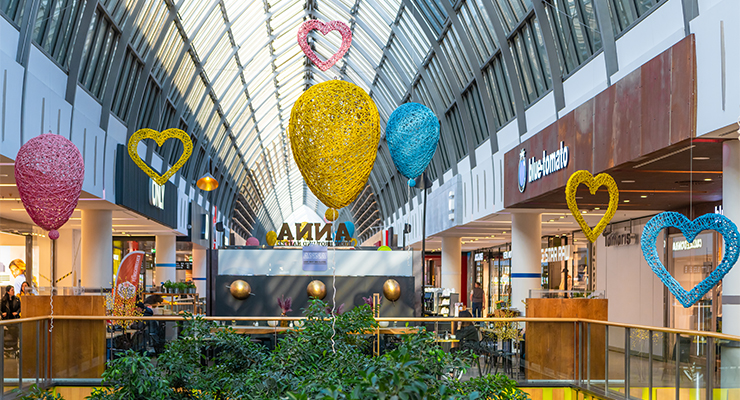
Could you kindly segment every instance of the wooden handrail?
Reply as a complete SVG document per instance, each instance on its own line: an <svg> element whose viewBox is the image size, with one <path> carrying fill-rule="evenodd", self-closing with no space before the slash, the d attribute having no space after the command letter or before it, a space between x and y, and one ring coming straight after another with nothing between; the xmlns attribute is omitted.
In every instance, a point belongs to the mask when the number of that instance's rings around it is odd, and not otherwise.
<svg viewBox="0 0 740 400"><path fill-rule="evenodd" d="M417 317L380 317L375 320L381 322L458 322L462 321L475 322L514 322L537 323L587 323L615 327L647 330L659 332L694 336L711 337L717 339L736 341L740 342L740 336L730 335L721 333L649 326L579 318L533 318L529 317L509 318L465 318L453 317L443 318L437 317L433 318ZM117 321L139 321L143 319L154 319L158 321L184 321L184 316L136 316L132 317L120 316L86 316L54 315L54 320ZM305 317L292 317L276 316L272 317L258 316L247 317L243 316L217 316L215 317L203 317L204 320L213 321L295 321L308 319ZM0 325L7 325L53 319L51 315L0 321Z"/></svg>

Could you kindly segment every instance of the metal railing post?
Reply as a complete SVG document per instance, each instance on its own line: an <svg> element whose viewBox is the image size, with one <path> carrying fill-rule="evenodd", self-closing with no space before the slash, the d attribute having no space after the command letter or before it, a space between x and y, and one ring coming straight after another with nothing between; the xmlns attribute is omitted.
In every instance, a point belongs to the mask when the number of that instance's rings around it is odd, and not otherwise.
<svg viewBox="0 0 740 400"><path fill-rule="evenodd" d="M706 399L713 399L714 375L714 361L716 360L714 342L714 338L710 337L706 337L706 345L707 347L706 351L707 355L706 366Z"/></svg>
<svg viewBox="0 0 740 400"><path fill-rule="evenodd" d="M583 326L581 322L577 323L578 329L578 369L578 384L582 386L583 374Z"/></svg>
<svg viewBox="0 0 740 400"><path fill-rule="evenodd" d="M0 400L4 399L4 368L5 360L4 351L3 353L3 357L1 362L0 363ZM0 326L0 343L4 343L5 326Z"/></svg>
<svg viewBox="0 0 740 400"><path fill-rule="evenodd" d="M624 381L625 393L625 397L629 399L630 397L630 355L631 351L630 344L630 336L631 328L625 328L625 377Z"/></svg>
<svg viewBox="0 0 740 400"><path fill-rule="evenodd" d="M605 325L605 367L604 375L605 383L605 393L608 394L609 388L609 326Z"/></svg>
<svg viewBox="0 0 740 400"><path fill-rule="evenodd" d="M648 340L649 344L648 345L649 349L648 368L649 372L648 381L648 385L649 391L648 400L652 400L653 396L653 331L648 329Z"/></svg>
<svg viewBox="0 0 740 400"><path fill-rule="evenodd" d="M22 347L23 336L22 329L23 325L22 323L18 323L18 362L18 369L19 389L22 390L23 388L23 383L22 379L23 371L23 362L22 364L23 356L23 345Z"/></svg>
<svg viewBox="0 0 740 400"><path fill-rule="evenodd" d="M573 375L573 382L577 384L578 376L578 365L577 350L578 352L577 343L577 337L578 331L577 329L578 323L574 321L573 330L573 362L574 360L573 368L574 366Z"/></svg>
<svg viewBox="0 0 740 400"><path fill-rule="evenodd" d="M680 398L680 351L681 353L680 344L680 334L676 332L675 338L676 340L674 348L675 368L675 398L678 399Z"/></svg>
<svg viewBox="0 0 740 400"><path fill-rule="evenodd" d="M39 382L39 378L40 356L41 349L40 348L40 335L41 327L40 320L39 320L37 321L36 322L36 351L37 355L36 360L36 385L38 386Z"/></svg>
<svg viewBox="0 0 740 400"><path fill-rule="evenodd" d="M587 353L586 360L587 365L586 374L586 384L589 389L590 385L591 375L590 373L591 369L591 362L590 358L591 354L591 343L590 339L591 333L591 324L587 322L587 327L586 332L587 330L586 345L586 355Z"/></svg>

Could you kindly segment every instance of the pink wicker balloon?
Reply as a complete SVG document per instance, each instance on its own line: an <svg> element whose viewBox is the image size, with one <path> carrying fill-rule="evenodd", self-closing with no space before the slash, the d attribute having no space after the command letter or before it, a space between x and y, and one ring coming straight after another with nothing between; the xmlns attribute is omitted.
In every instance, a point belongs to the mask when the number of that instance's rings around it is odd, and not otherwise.
<svg viewBox="0 0 740 400"><path fill-rule="evenodd" d="M28 141L20 148L15 161L15 177L21 200L30 217L36 224L49 232L49 237L54 240L60 237L57 229L67 222L77 205L84 179L84 163L80 152L72 142L60 135L50 133L43 134Z"/></svg>
<svg viewBox="0 0 740 400"><path fill-rule="evenodd" d="M259 246L260 242L259 241L256 237L251 237L246 240L246 245L249 246Z"/></svg>

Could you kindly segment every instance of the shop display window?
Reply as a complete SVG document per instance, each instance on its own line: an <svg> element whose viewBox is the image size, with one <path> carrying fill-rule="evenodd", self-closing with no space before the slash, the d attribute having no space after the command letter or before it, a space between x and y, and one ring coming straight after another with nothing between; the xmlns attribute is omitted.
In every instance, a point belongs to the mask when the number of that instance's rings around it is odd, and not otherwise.
<svg viewBox="0 0 740 400"><path fill-rule="evenodd" d="M718 263L721 248L719 235L715 232L705 232L698 235L693 242L687 242L682 233L670 234L665 244L668 270L684 289L689 290L711 274ZM695 304L688 308L684 308L669 291L668 310L671 328L684 329L708 331L716 331L719 327L721 319L720 310L721 284L714 288Z"/></svg>

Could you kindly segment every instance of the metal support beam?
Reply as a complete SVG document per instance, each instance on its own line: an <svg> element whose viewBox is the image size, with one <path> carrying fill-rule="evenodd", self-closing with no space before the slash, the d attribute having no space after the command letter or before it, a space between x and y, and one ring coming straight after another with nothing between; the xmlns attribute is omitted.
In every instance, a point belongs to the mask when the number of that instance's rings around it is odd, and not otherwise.
<svg viewBox="0 0 740 400"><path fill-rule="evenodd" d="M550 72L553 88L553 92L556 110L556 114L565 107L565 101L564 96L562 67L557 53L557 49L550 24L550 21L542 1L540 0L534 0L532 2L536 18L539 22L541 28L540 30L544 40L546 54L550 68Z"/></svg>

